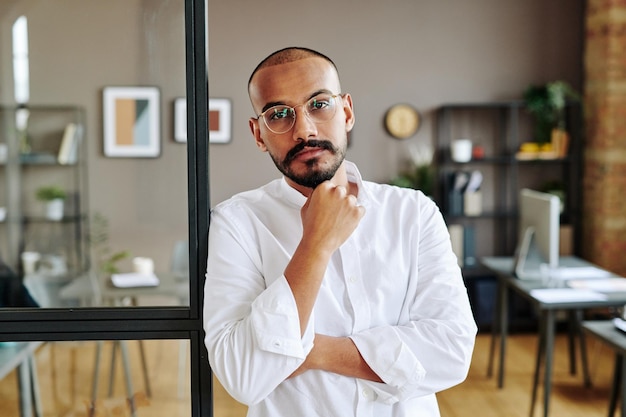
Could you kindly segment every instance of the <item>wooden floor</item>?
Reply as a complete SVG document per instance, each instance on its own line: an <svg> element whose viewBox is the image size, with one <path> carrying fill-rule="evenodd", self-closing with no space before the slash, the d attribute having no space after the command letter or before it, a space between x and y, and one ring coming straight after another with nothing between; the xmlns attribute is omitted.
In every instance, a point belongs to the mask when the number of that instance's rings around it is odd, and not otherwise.
<svg viewBox="0 0 626 417"><path fill-rule="evenodd" d="M489 334L480 334L478 339L468 379L462 384L438 395L442 417L529 417L530 395L536 347L536 336L532 334L521 334L509 336L505 387L498 390L495 378L486 378L489 341ZM38 352L36 358L45 417L88 417L96 342L61 342L45 344ZM147 398L141 375L138 341L128 342L133 370L133 391L138 404L138 417L188 417L190 413L188 374L188 357L180 386L179 363L180 341L145 341L152 392L151 398ZM557 336L550 415L556 417L603 417L607 416L609 392L613 367L613 350L592 338L588 340L589 361L593 387L588 389L583 387L581 375L569 375L567 359L566 340L562 335ZM112 344L107 342L104 350L96 417L130 416L126 404L122 368L118 360L112 399L107 396L109 374L108 369ZM19 417L16 376L13 372L0 382L0 417ZM244 417L246 412L246 407L232 400L216 381L214 389L214 417ZM534 416L542 416L538 403Z"/></svg>

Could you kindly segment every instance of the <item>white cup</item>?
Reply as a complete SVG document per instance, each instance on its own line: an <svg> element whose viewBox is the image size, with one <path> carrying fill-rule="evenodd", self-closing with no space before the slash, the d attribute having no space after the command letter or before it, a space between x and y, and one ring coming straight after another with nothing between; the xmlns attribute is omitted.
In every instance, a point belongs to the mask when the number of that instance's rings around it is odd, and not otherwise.
<svg viewBox="0 0 626 417"><path fill-rule="evenodd" d="M22 252L21 257L23 269L24 274L34 274L37 269L37 263L40 261L41 257L40 253L36 252L24 251L26 252Z"/></svg>
<svg viewBox="0 0 626 417"><path fill-rule="evenodd" d="M452 141L451 148L451 157L453 161L458 162L469 162L472 157L472 141L469 139L458 139Z"/></svg>
<svg viewBox="0 0 626 417"><path fill-rule="evenodd" d="M154 271L154 263L151 258L143 257L136 257L132 259L133 268L134 272L141 274L151 275Z"/></svg>

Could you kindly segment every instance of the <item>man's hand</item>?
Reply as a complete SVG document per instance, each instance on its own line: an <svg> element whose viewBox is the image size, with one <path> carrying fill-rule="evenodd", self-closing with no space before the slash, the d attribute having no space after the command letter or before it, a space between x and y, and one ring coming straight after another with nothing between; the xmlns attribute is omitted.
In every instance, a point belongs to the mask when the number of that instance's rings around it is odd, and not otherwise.
<svg viewBox="0 0 626 417"><path fill-rule="evenodd" d="M301 210L301 214L303 226L303 240L309 245L322 249L328 250L331 254L343 244L356 228L366 211L362 206L358 206L356 197L348 193L346 187L340 185L336 186L329 181L322 183L314 190Z"/></svg>

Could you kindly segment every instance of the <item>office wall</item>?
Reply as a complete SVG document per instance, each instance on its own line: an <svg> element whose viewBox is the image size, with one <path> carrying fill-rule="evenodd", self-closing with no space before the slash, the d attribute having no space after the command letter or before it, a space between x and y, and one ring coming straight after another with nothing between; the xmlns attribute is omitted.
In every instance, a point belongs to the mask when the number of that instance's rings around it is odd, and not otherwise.
<svg viewBox="0 0 626 417"><path fill-rule="evenodd" d="M249 133L247 120L253 113L246 94L246 83L253 67L271 51L294 44L319 49L334 59L340 70L343 89L353 95L357 120L348 157L359 165L366 180L389 181L404 161L407 143L433 140L433 109L444 103L519 98L527 85L561 78L579 87L582 83L581 61L583 0L386 0L321 0L312 2L258 1L247 0L227 1L208 0L210 96L231 98L233 106L233 140L227 145L211 145L211 197L214 204L234 193L258 186L278 176L270 158L257 150ZM159 267L165 267L173 241L186 233L185 147L172 141L172 100L184 94L183 0L52 0L7 0L0 15L0 103L12 103L10 52L7 27L19 13L29 13L31 37L31 102L41 104L79 104L87 109L89 157L89 205L110 219L112 245L132 250L134 254L156 257ZM102 155L101 89L108 85L157 85L162 89L162 155L156 159L110 159ZM409 102L423 114L423 124L416 137L400 143L386 136L381 117L393 103Z"/></svg>
<svg viewBox="0 0 626 417"><path fill-rule="evenodd" d="M286 46L299 45L318 49L330 56L339 67L343 90L353 94L357 122L352 134L352 144L347 157L358 164L365 178L377 181L387 181L395 175L406 157L406 142L394 141L385 133L382 122L385 111L397 102L411 103L423 114L424 122L417 135L408 142L431 141L434 135L433 110L443 103L485 101L518 98L529 84L564 79L576 86L581 86L582 24L582 1L558 0L471 0L392 0L388 1L358 0L299 2L241 0L236 2L209 1L209 83L211 96L232 98L234 108L234 140L230 145L211 147L212 201L217 203L235 192L257 186L277 176L277 172L268 156L258 151L249 133L247 119L253 114L246 92L247 77L258 62L273 51Z"/></svg>

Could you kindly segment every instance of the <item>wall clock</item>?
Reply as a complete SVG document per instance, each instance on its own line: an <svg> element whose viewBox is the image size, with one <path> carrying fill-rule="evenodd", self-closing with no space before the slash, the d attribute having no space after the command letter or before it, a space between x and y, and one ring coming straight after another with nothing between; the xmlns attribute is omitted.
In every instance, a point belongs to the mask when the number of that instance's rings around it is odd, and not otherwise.
<svg viewBox="0 0 626 417"><path fill-rule="evenodd" d="M387 111L384 117L384 123L386 131L395 139L405 139L414 135L418 130L420 125L421 119L419 112L414 108L407 104L396 104Z"/></svg>

